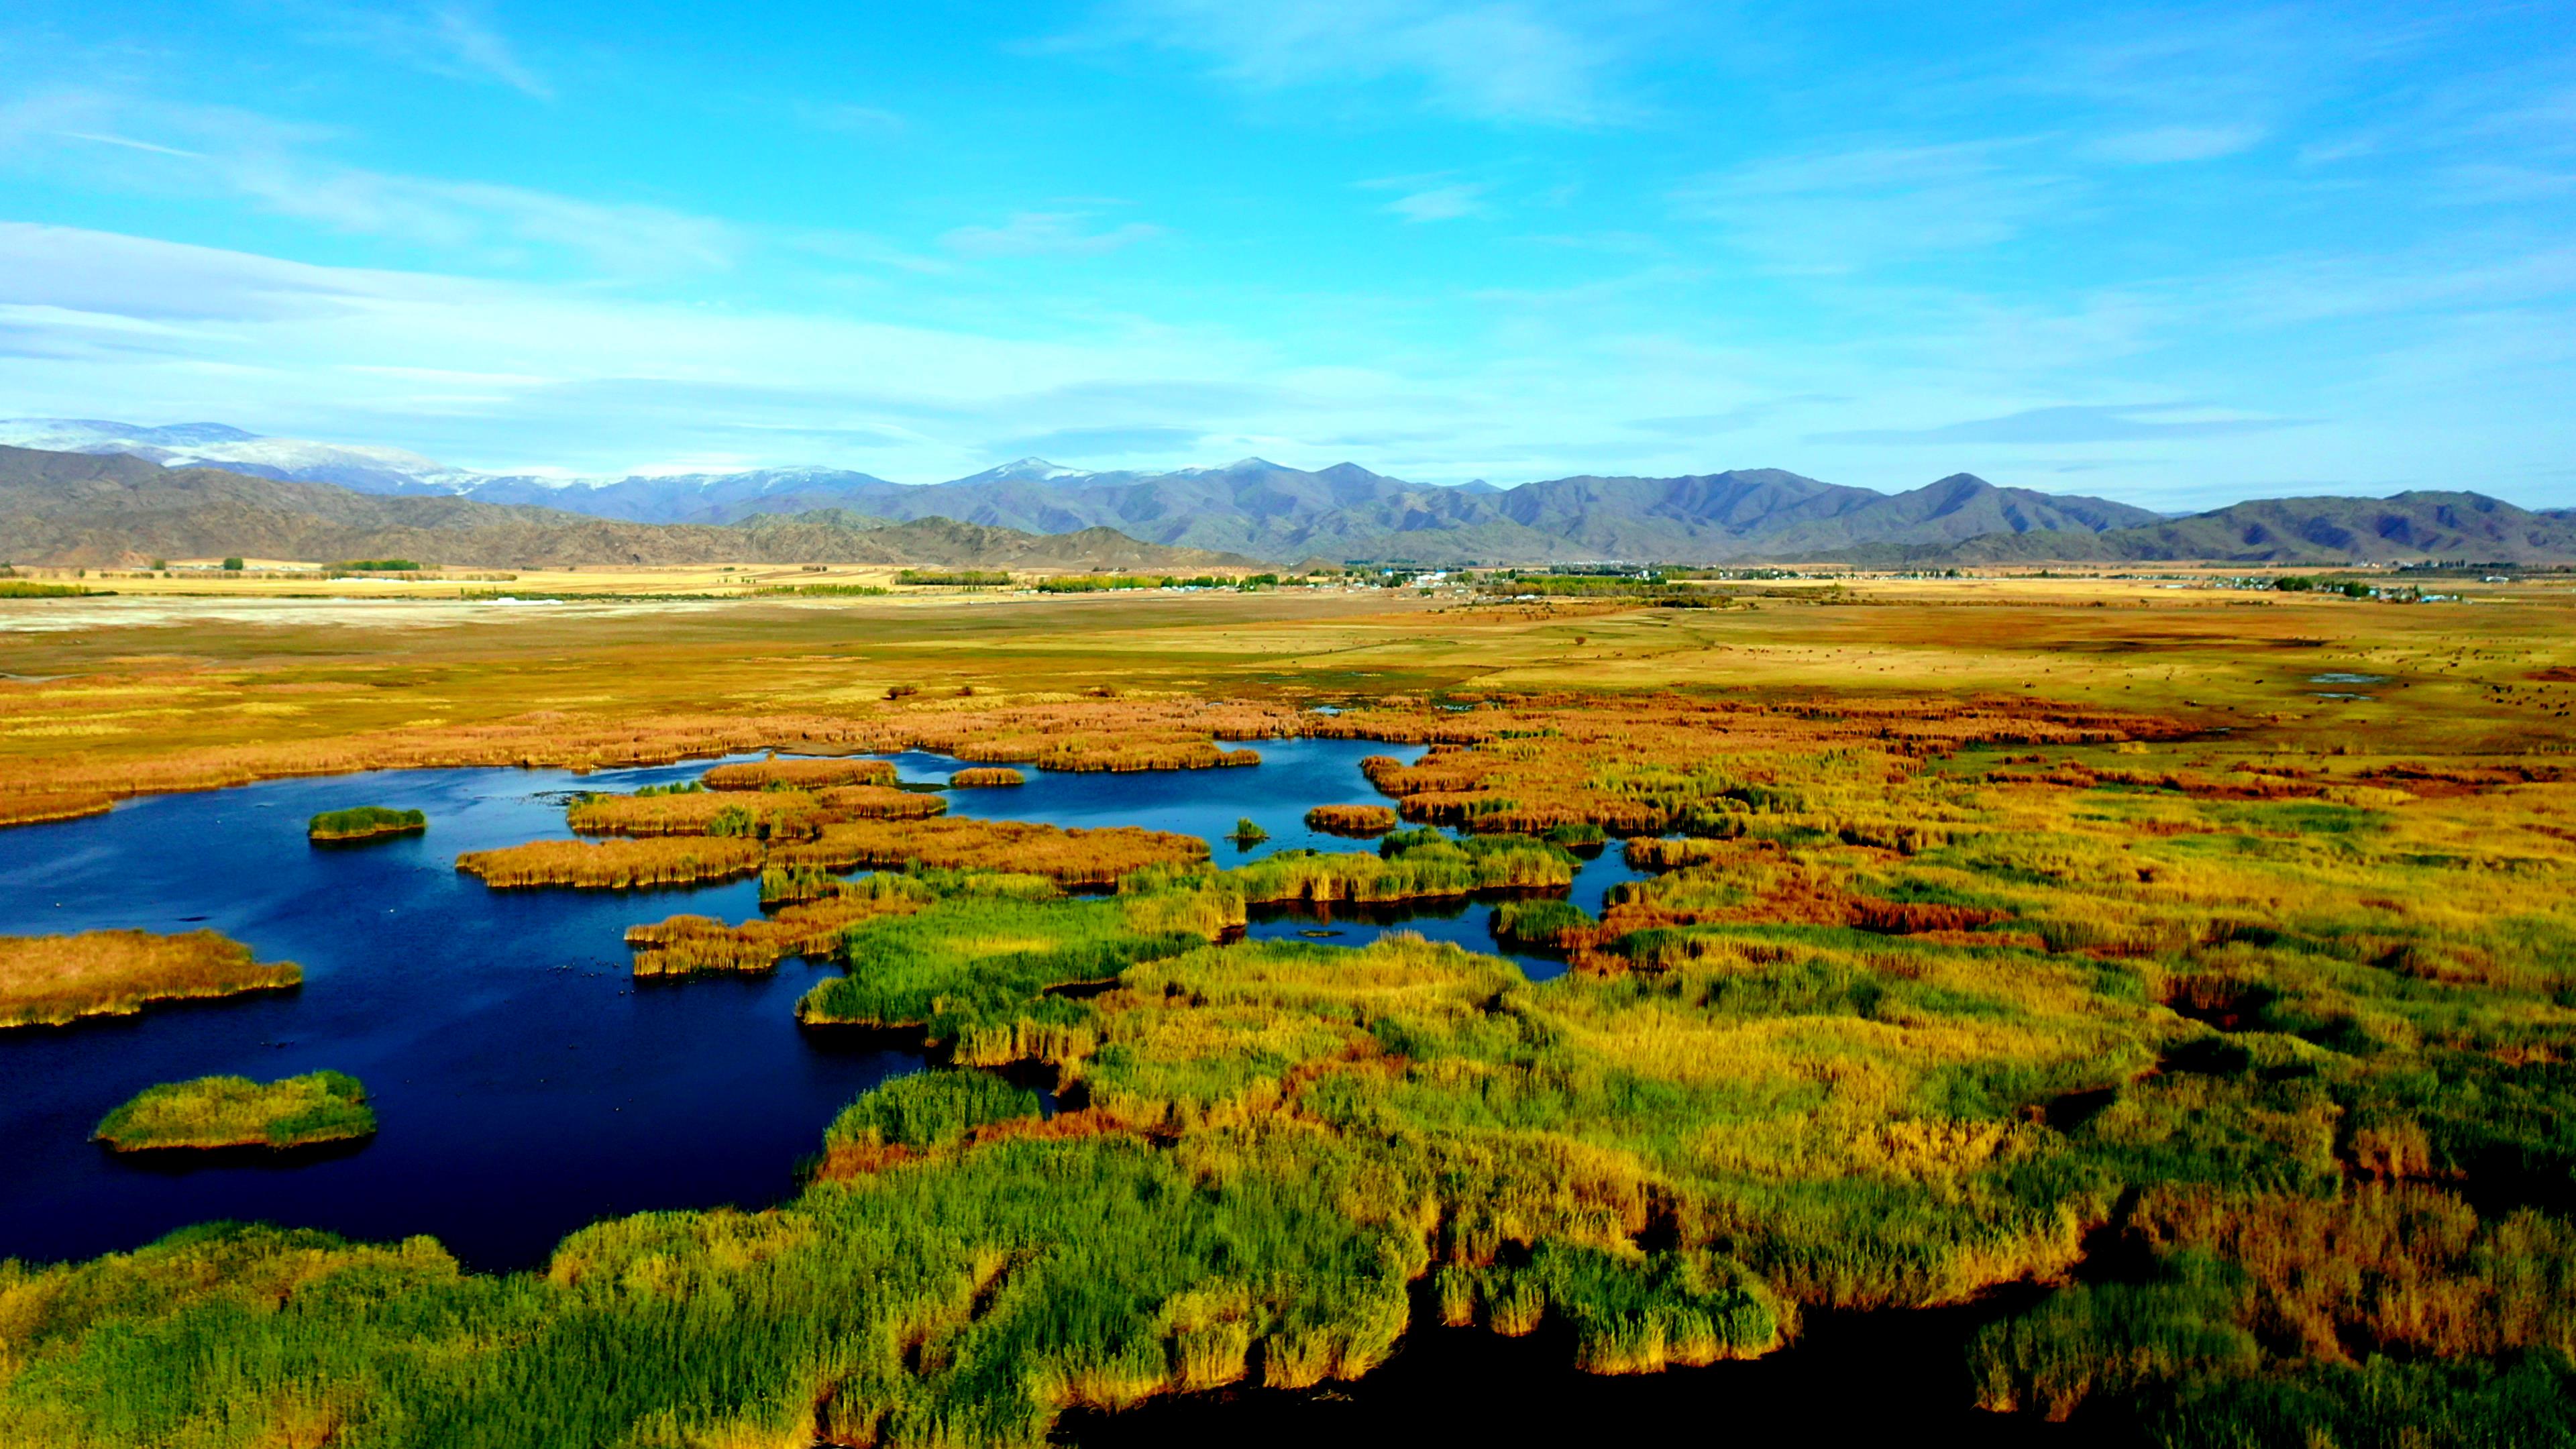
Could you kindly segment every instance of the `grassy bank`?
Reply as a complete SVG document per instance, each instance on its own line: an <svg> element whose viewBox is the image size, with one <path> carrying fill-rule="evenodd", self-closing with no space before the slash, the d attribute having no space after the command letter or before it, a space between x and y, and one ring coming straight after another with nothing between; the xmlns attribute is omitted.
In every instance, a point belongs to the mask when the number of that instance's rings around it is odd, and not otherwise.
<svg viewBox="0 0 2576 1449"><path fill-rule="evenodd" d="M262 1084L237 1076L215 1076L150 1087L107 1114L92 1136L115 1152L250 1147L285 1149L363 1138L376 1132L376 1120L360 1082L344 1074L326 1071Z"/></svg>

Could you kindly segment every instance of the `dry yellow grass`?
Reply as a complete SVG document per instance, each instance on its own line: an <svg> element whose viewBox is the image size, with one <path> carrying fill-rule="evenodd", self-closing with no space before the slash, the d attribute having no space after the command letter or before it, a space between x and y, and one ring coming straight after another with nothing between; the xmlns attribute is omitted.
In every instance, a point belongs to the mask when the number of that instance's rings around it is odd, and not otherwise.
<svg viewBox="0 0 2576 1449"><path fill-rule="evenodd" d="M827 956L838 952L843 930L862 919L917 910L923 895L896 884L885 889L845 888L835 894L789 906L770 917L753 919L734 927L700 915L678 915L658 923L631 927L624 938L634 954L633 971L636 976L680 975L724 971L765 971L789 955Z"/></svg>
<svg viewBox="0 0 2576 1449"><path fill-rule="evenodd" d="M0 937L0 1028L67 1023L84 1016L133 1014L150 1002L217 997L297 986L301 980L301 968L290 962L260 963L248 947L206 929L173 936L130 930L108 930L70 936Z"/></svg>
<svg viewBox="0 0 2576 1449"><path fill-rule="evenodd" d="M751 793L700 791L653 795L590 795L575 802L567 811L568 826L579 833L635 836L730 835L765 838L810 836L823 820L823 810L816 796L801 791L780 790Z"/></svg>
<svg viewBox="0 0 2576 1449"><path fill-rule="evenodd" d="M832 820L894 820L923 819L945 813L949 804L941 795L925 791L902 789L879 785L854 785L830 788L820 792L819 803Z"/></svg>
<svg viewBox="0 0 2576 1449"><path fill-rule="evenodd" d="M1021 771L1006 767L971 767L953 772L947 782L950 788L983 788L1019 786L1025 784L1025 777Z"/></svg>
<svg viewBox="0 0 2576 1449"><path fill-rule="evenodd" d="M721 765L709 770L701 779L708 789L718 791L767 790L777 788L817 789L853 785L892 786L896 780L895 767L887 761L868 759L815 759L773 758L765 761Z"/></svg>
<svg viewBox="0 0 2576 1449"><path fill-rule="evenodd" d="M1205 843L1194 837L1129 827L1070 829L1025 822L941 819L919 822L852 822L828 826L814 842L782 847L774 856L779 865L844 869L857 866L899 866L917 862L934 868L1015 872L1044 876L1065 885L1104 886L1147 866L1204 860L1208 853Z"/></svg>
<svg viewBox="0 0 2576 1449"><path fill-rule="evenodd" d="M1309 829L1337 835L1361 837L1384 834L1398 826L1399 818L1394 808L1380 805L1336 805L1315 807L1306 812L1305 823Z"/></svg>
<svg viewBox="0 0 2576 1449"><path fill-rule="evenodd" d="M459 855L456 867L495 887L565 886L601 889L624 889L715 880L756 873L763 867L763 848L755 841L736 838L686 838L616 839L599 842L543 841Z"/></svg>

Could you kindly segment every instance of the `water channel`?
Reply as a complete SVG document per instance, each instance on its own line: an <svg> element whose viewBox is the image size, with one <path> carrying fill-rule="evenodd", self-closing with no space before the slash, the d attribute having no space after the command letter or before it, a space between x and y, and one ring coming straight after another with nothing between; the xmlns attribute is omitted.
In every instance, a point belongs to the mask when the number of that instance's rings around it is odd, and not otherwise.
<svg viewBox="0 0 2576 1449"><path fill-rule="evenodd" d="M0 830L0 934L51 934L122 926L166 933L208 927L306 970L299 990L221 1002L150 1007L141 1016L0 1033L0 1259L65 1260L136 1247L185 1224L230 1218L323 1228L365 1240L431 1233L477 1270L538 1267L561 1236L600 1218L648 1209L769 1205L794 1191L796 1169L841 1107L869 1086L924 1065L922 1054L798 1030L795 1001L834 966L791 959L765 975L636 983L622 939L626 926L686 911L738 921L758 914L756 881L647 892L491 889L452 869L457 853L568 835L562 807L574 791L622 791L695 777L714 761L577 776L563 770L449 769L299 779L129 801L103 817ZM1309 806L1378 800L1357 766L1366 755L1420 752L1353 740L1261 741L1259 767L1117 775L1036 772L1020 788L952 792L952 814L1087 826L1133 824L1205 837L1221 864L1292 848L1369 849L1305 830ZM377 1138L353 1150L268 1161L191 1157L179 1168L110 1155L88 1139L97 1119L145 1085L225 1072L264 1080L329 1068L365 1081L381 1122ZM1254 921L1250 934L1356 945L1398 929L1494 952L1489 903L1462 903L1411 915L1332 919L1278 913ZM365 846L315 848L303 832L314 812L360 804L424 810L428 833ZM1596 912L1608 887L1631 876L1614 848L1585 863L1572 898ZM892 757L907 782L939 783L961 762L915 753ZM1271 837L1247 851L1225 838L1248 816ZM1533 979L1559 973L1557 962L1516 956Z"/></svg>

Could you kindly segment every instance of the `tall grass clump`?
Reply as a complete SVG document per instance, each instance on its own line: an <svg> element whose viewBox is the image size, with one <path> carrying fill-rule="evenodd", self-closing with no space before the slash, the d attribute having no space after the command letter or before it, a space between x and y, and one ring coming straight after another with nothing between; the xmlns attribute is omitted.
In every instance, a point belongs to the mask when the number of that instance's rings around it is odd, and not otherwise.
<svg viewBox="0 0 2576 1449"><path fill-rule="evenodd" d="M879 1167L889 1159L957 1145L978 1128L1038 1117L1040 1105L1038 1094L984 1071L966 1068L937 1068L887 1082L868 1091L843 1110L825 1132L823 1160L816 1174L830 1180Z"/></svg>
<svg viewBox="0 0 2576 1449"><path fill-rule="evenodd" d="M1305 822L1310 830L1337 835L1363 837L1382 835L1396 828L1401 823L1393 807L1377 805L1317 806L1306 813Z"/></svg>
<svg viewBox="0 0 2576 1449"><path fill-rule="evenodd" d="M301 983L301 968L292 962L259 963L250 948L206 929L178 935L158 935L132 930L107 930L68 936L0 937L0 1028L64 1024L89 1015L130 1015L152 1002L212 998L293 987Z"/></svg>
<svg viewBox="0 0 2576 1449"><path fill-rule="evenodd" d="M796 758L774 757L761 761L726 764L713 767L701 778L707 789L721 791L780 789L812 790L835 786L870 785L891 787L897 783L896 767L889 761L860 758Z"/></svg>
<svg viewBox="0 0 2576 1449"><path fill-rule="evenodd" d="M753 839L810 838L828 814L818 797L803 791L782 789L754 793L693 790L627 794L583 794L567 807L567 827L582 834L648 837L691 835Z"/></svg>
<svg viewBox="0 0 2576 1449"><path fill-rule="evenodd" d="M823 810L834 820L916 820L944 814L948 808L948 801L938 794L923 790L872 785L830 787L821 792L819 798Z"/></svg>
<svg viewBox="0 0 2576 1449"><path fill-rule="evenodd" d="M786 868L920 865L947 870L1015 872L1042 875L1066 885L1105 887L1132 871L1153 865L1205 859L1208 847L1196 837L1125 827L1087 829L1008 821L935 819L924 821L856 821L827 826L815 841L781 848L775 863Z"/></svg>
<svg viewBox="0 0 2576 1449"><path fill-rule="evenodd" d="M1136 961L1171 955L1202 943L1205 938L1177 931L1145 933L1135 930L1116 900L1038 902L960 894L905 915L861 922L843 937L847 975L818 984L798 1003L798 1018L809 1026L850 1025L918 1030L962 1065L995 1065L1026 1059L1064 1062L1088 1053L1092 1041L1087 1008L1079 1002L1045 994L1053 986L1110 980Z"/></svg>
<svg viewBox="0 0 2576 1449"><path fill-rule="evenodd" d="M363 806L317 814L308 822L308 839L326 843L354 841L421 832L427 827L426 813L416 809L399 810L373 806Z"/></svg>
<svg viewBox="0 0 2576 1449"><path fill-rule="evenodd" d="M1294 901L1372 903L1463 897L1484 891L1561 889L1571 884L1575 864L1566 852L1533 840L1514 838L1476 838L1460 844L1442 837L1382 856L1285 850L1227 871L1224 878L1255 905Z"/></svg>
<svg viewBox="0 0 2576 1449"><path fill-rule="evenodd" d="M110 1112L96 1127L92 1137L114 1151L256 1147L283 1149L368 1137L376 1132L376 1120L360 1082L340 1072L324 1071L262 1084L237 1076L214 1076L150 1087Z"/></svg>
<svg viewBox="0 0 2576 1449"><path fill-rule="evenodd" d="M846 928L867 918L916 910L931 894L921 883L900 876L872 875L852 881L831 880L831 888L769 916L730 926L707 916L679 915L655 924L632 926L625 935L637 977L768 970L787 956L825 957L837 954Z"/></svg>
<svg viewBox="0 0 2576 1449"><path fill-rule="evenodd" d="M624 889L722 880L761 871L765 854L757 841L738 838L667 837L640 839L612 839L599 842L543 841L459 855L455 867L497 888L560 886L593 889Z"/></svg>
<svg viewBox="0 0 2576 1449"><path fill-rule="evenodd" d="M1018 786L1025 784L1025 776L1017 769L1005 767L970 767L952 772L947 783L950 788L985 788Z"/></svg>

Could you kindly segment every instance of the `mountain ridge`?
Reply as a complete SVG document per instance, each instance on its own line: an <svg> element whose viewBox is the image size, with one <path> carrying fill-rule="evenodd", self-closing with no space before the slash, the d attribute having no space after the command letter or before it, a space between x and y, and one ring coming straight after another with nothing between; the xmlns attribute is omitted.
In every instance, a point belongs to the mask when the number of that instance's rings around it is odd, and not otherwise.
<svg viewBox="0 0 2576 1449"><path fill-rule="evenodd" d="M1246 557L1144 543L1103 528L1041 535L942 518L883 521L845 513L762 515L743 525L649 524L452 496L384 496L326 484L271 479L208 468L172 468L124 455L49 452L0 446L0 560L106 567L161 557L247 556L317 560L405 557L449 565L517 568L712 563L826 563L1174 571L1253 567Z"/></svg>
<svg viewBox="0 0 2576 1449"><path fill-rule="evenodd" d="M1253 456L1210 468L1091 471L1028 456L943 483L903 484L846 469L802 467L579 480L467 473L394 448L350 448L263 437L216 422L147 428L93 420L0 420L0 442L38 436L66 451L172 462L237 455L213 467L290 482L329 483L375 495L533 507L640 525L731 527L755 518L841 513L897 522L938 518L1018 534L1060 536L1105 529L1144 545L1241 555L1274 563L1316 558L1430 565L1628 561L1717 564L1804 560L1935 564L2206 559L2311 562L2393 550L2456 556L2488 547L2499 562L2576 554L2546 513L2515 509L2516 520L2463 500L2418 516L2412 505L2353 498L2250 500L2200 514L2170 515L2103 498L2000 486L1963 471L1896 494L1826 482L1774 467L1664 477L1586 474L1499 487L1411 483L1347 462L1307 471Z"/></svg>

